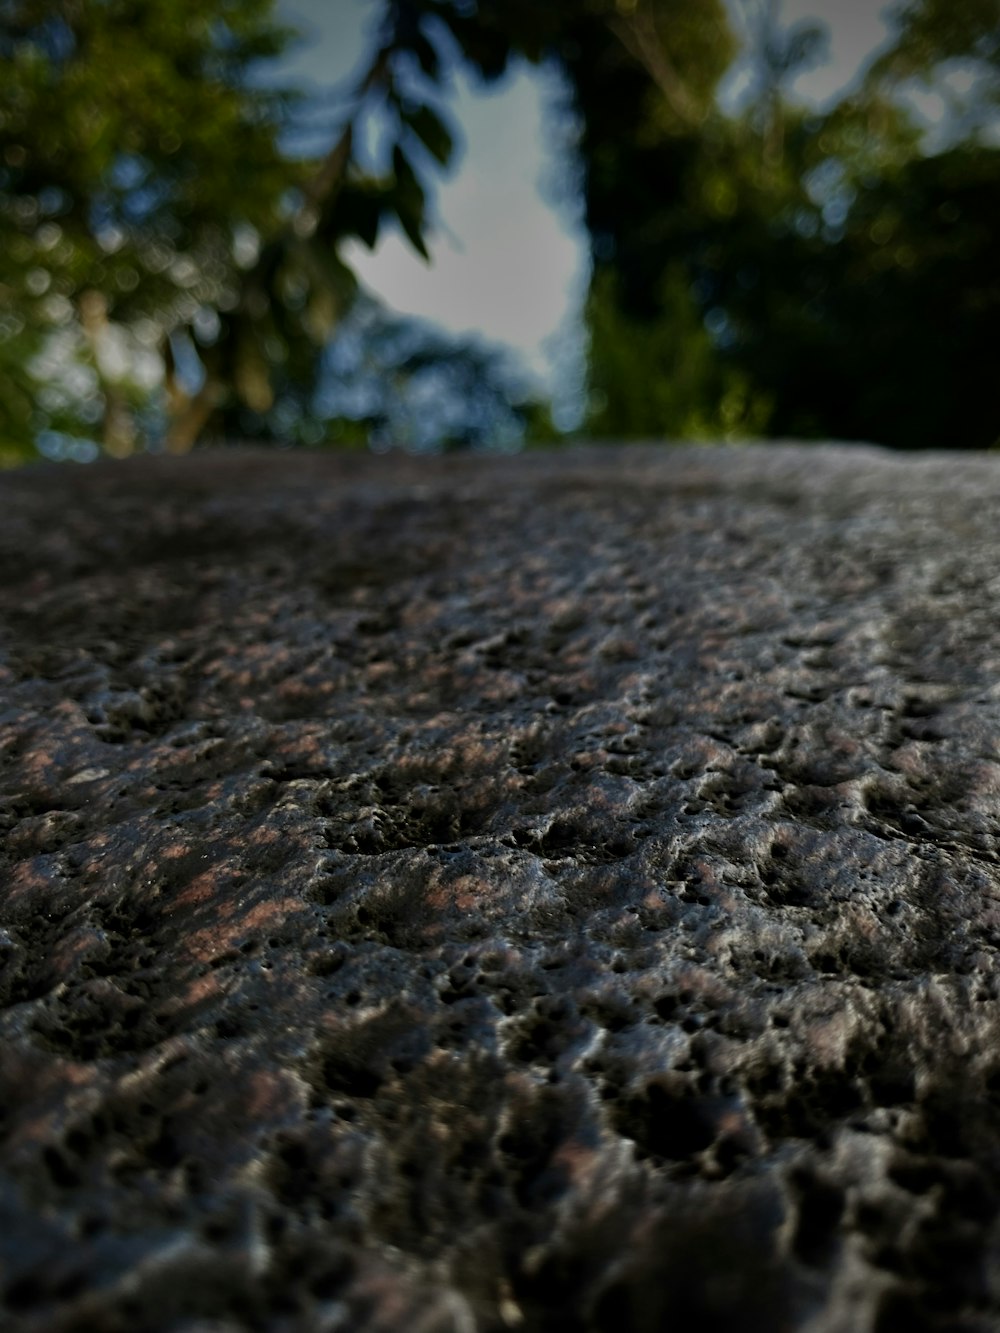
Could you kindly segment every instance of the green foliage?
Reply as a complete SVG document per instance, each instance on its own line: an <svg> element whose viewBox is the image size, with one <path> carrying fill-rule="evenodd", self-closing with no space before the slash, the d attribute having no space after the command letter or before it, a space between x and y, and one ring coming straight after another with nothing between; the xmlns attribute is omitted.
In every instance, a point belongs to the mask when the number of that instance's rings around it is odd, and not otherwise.
<svg viewBox="0 0 1000 1333"><path fill-rule="evenodd" d="M591 364L589 429L598 436L626 436L656 439L740 439L762 434L768 425L769 405L765 397L752 394L746 375L721 363L683 273L678 269L665 273L657 297L660 309L655 319L633 320L621 311L612 272L598 272L591 288L587 309Z"/></svg>
<svg viewBox="0 0 1000 1333"><path fill-rule="evenodd" d="M318 159L290 155L288 134L301 110L298 95L258 76L293 36L274 19L272 0L0 0L0 461L28 454L47 433L125 455L149 429L179 452L201 439L256 435L352 444L388 431L422 449L554 433L545 410L493 353L372 312L342 256L351 239L373 248L392 226L427 260L434 173L452 162L456 139L444 108L455 59L488 83L524 59L561 71L593 267L587 306L592 433L736 438L760 432L873 439L908 445L994 444L1000 435L988 350L1000 307L1000 278L992 240L1000 197L1000 156L991 139L1000 100L1000 0L905 0L896 7L896 38L855 92L821 115L804 112L787 94L791 79L819 58L824 37L816 25L779 26L773 0L552 0L383 0L371 58ZM366 408L352 414L327 401L329 429L314 424L333 348L357 338L364 328ZM906 107L915 80L950 98L948 133L932 142ZM751 93L736 111L720 103L720 82L737 57L749 68ZM384 151L370 159L359 149L374 116ZM462 408L452 420L421 407L450 396Z"/></svg>
<svg viewBox="0 0 1000 1333"><path fill-rule="evenodd" d="M127 452L131 441L118 408L157 373L152 365L167 336L209 311L231 309L238 299L239 272L232 250L237 227L264 233L275 226L281 196L290 184L289 167L279 149L278 133L293 100L286 92L249 91L246 80L257 62L279 53L290 34L271 20L269 0L218 0L214 6L191 0L106 0L82 6L67 0L6 0L0 12L0 253L5 256L0 278L12 322L0 347L3 360L18 358L23 385L36 406L27 416L0 397L0 434L10 449L27 450L34 436L48 428L101 437L112 452ZM45 374L14 340L27 336L36 351L58 338L65 354L61 382ZM124 354L129 347L141 353L138 382L133 358Z"/></svg>
<svg viewBox="0 0 1000 1333"><path fill-rule="evenodd" d="M567 65L578 123L587 225L592 238L594 271L587 311L593 407L589 428L606 435L736 435L757 433L868 439L909 447L991 446L1000 435L989 361L990 335L1000 313L1000 284L989 221L1000 204L1000 154L986 143L967 139L944 152L929 153L923 132L897 94L900 79L921 71L932 84L939 66L964 53L995 70L997 43L993 0L965 0L954 7L927 0L904 7L897 44L876 64L862 90L821 115L806 114L786 98L786 82L819 48L819 35L807 28L778 31L772 3L747 1L744 58L755 71L752 99L737 113L724 113L714 98L718 71L707 61L683 64L668 29L661 35L682 93L669 95L632 50L601 47L597 30ZM699 120L677 113L684 104L704 108Z"/></svg>
<svg viewBox="0 0 1000 1333"><path fill-rule="evenodd" d="M3 0L0 17L0 295L8 312L0 326L0 437L6 454L26 454L45 432L95 439L112 454L128 453L135 444L138 411L158 415L168 449L185 450L206 433L223 433L240 413L267 414L280 397L305 399L314 387L323 349L354 300L357 283L338 255L345 240L355 236L373 247L387 218L394 221L426 258L427 198L414 153L446 165L453 150L453 133L426 96L414 101L400 81L407 57L416 53L427 73L437 74L437 55L406 4L388 5L378 48L325 158L293 160L282 148L282 135L294 122L298 97L257 77L259 68L284 50L293 33L273 20L273 0L102 0L82 6L71 0ZM387 108L396 134L390 168L382 176L363 169L354 151L354 123L375 101Z"/></svg>

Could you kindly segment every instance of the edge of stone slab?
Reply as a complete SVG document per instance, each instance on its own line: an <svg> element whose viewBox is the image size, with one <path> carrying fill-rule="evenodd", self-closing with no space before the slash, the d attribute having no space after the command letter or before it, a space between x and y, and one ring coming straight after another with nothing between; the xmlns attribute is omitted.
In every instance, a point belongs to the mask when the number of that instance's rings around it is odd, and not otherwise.
<svg viewBox="0 0 1000 1333"><path fill-rule="evenodd" d="M181 457L158 453L142 453L123 460L102 458L88 464L36 459L0 472L0 486L45 476L88 478L111 474L123 479L134 471L182 471L226 463L333 466L351 475L424 469L429 472L501 467L532 470L552 464L605 465L618 461L634 464L694 463L725 468L751 463L778 466L783 469L864 467L903 472L933 472L946 467L950 473L1000 469L1000 451L946 448L908 452L868 442L794 439L705 442L651 438L638 440L580 439L567 443L528 448L509 453L477 452L443 455L422 455L393 450L382 454L331 448L289 448L280 444L238 443L208 446Z"/></svg>

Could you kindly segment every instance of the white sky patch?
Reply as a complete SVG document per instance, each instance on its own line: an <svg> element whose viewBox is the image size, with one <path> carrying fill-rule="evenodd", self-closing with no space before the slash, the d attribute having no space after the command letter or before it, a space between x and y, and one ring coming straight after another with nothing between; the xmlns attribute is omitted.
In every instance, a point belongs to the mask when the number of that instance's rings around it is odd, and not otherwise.
<svg viewBox="0 0 1000 1333"><path fill-rule="evenodd" d="M906 89L906 101L926 122L930 127L939 124L944 118L948 110L948 106L945 99L940 93L917 86Z"/></svg>
<svg viewBox="0 0 1000 1333"><path fill-rule="evenodd" d="M879 0L782 0L777 20L783 29L805 22L817 24L825 30L827 39L823 58L815 65L806 67L790 85L793 96L817 109L827 105L862 72L878 49L884 45L890 31L888 16L892 4ZM736 107L753 88L755 75L751 65L738 58L723 80L720 90L724 107ZM741 0L725 0L735 32L742 37L757 22L756 5L751 9Z"/></svg>
<svg viewBox="0 0 1000 1333"><path fill-rule="evenodd" d="M974 88L977 78L977 71L968 63L951 69L944 75L942 82L952 91L961 96L969 93Z"/></svg>
<svg viewBox="0 0 1000 1333"><path fill-rule="evenodd" d="M365 283L402 313L429 316L454 333L477 332L520 349L533 370L547 379L552 371L546 342L579 303L583 257L581 241L569 232L561 215L539 197L539 182L546 169L539 82L522 73L493 95L475 94L464 87L454 106L466 145L459 171L436 188L434 212L439 224L428 235L431 264L418 257L396 229L388 230L373 254L359 244L350 247L344 256Z"/></svg>
<svg viewBox="0 0 1000 1333"><path fill-rule="evenodd" d="M784 0L782 11L783 22L788 25L805 20L818 21L828 30L828 60L804 72L792 84L793 92L803 100L817 106L827 103L848 84L867 65L877 49L884 45L890 30L887 16L891 5L873 0Z"/></svg>
<svg viewBox="0 0 1000 1333"><path fill-rule="evenodd" d="M361 69L361 63L374 42L371 21L381 10L381 5L373 5L372 0L280 0L277 9L280 20L300 30L302 37L292 48L282 63L285 73L295 79L315 84L318 90L339 84Z"/></svg>

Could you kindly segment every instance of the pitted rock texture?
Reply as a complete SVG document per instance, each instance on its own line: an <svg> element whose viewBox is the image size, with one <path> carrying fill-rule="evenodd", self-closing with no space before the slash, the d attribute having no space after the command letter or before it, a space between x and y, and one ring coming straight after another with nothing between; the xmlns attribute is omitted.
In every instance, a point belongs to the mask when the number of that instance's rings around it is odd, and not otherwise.
<svg viewBox="0 0 1000 1333"><path fill-rule="evenodd" d="M0 478L0 878L0 1326L18 1333L312 1333L657 1333L661 1330L832 1333L987 1333L1000 1319L1000 458L890 455L867 449L774 446L741 449L595 448L498 460L410 461L238 452L79 469L39 467Z"/></svg>

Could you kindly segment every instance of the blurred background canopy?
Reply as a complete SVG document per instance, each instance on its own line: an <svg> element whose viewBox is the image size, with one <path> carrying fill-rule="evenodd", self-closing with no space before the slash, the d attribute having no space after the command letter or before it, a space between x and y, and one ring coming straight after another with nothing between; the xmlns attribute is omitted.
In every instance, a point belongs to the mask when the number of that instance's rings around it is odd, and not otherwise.
<svg viewBox="0 0 1000 1333"><path fill-rule="evenodd" d="M848 83L821 100L804 94L828 54L822 0L799 18L768 0L329 0L327 18L357 28L350 74L334 69L327 84L295 76L296 14L267 0L0 0L0 462L187 450L201 443L245 441L423 451L514 448L567 435L735 440L770 436L866 440L903 448L994 448L1000 441L994 342L1000 308L1000 253L993 237L1000 212L1000 0L908 0L892 5L837 4L838 22L881 33ZM399 313L378 293L379 262L358 258L394 233L426 261L442 228L436 193L450 174L471 170L455 108L459 81L500 88L528 73L544 90L547 191L584 254L557 385L511 347ZM518 233L506 285L530 287L547 262L528 229Z"/></svg>

